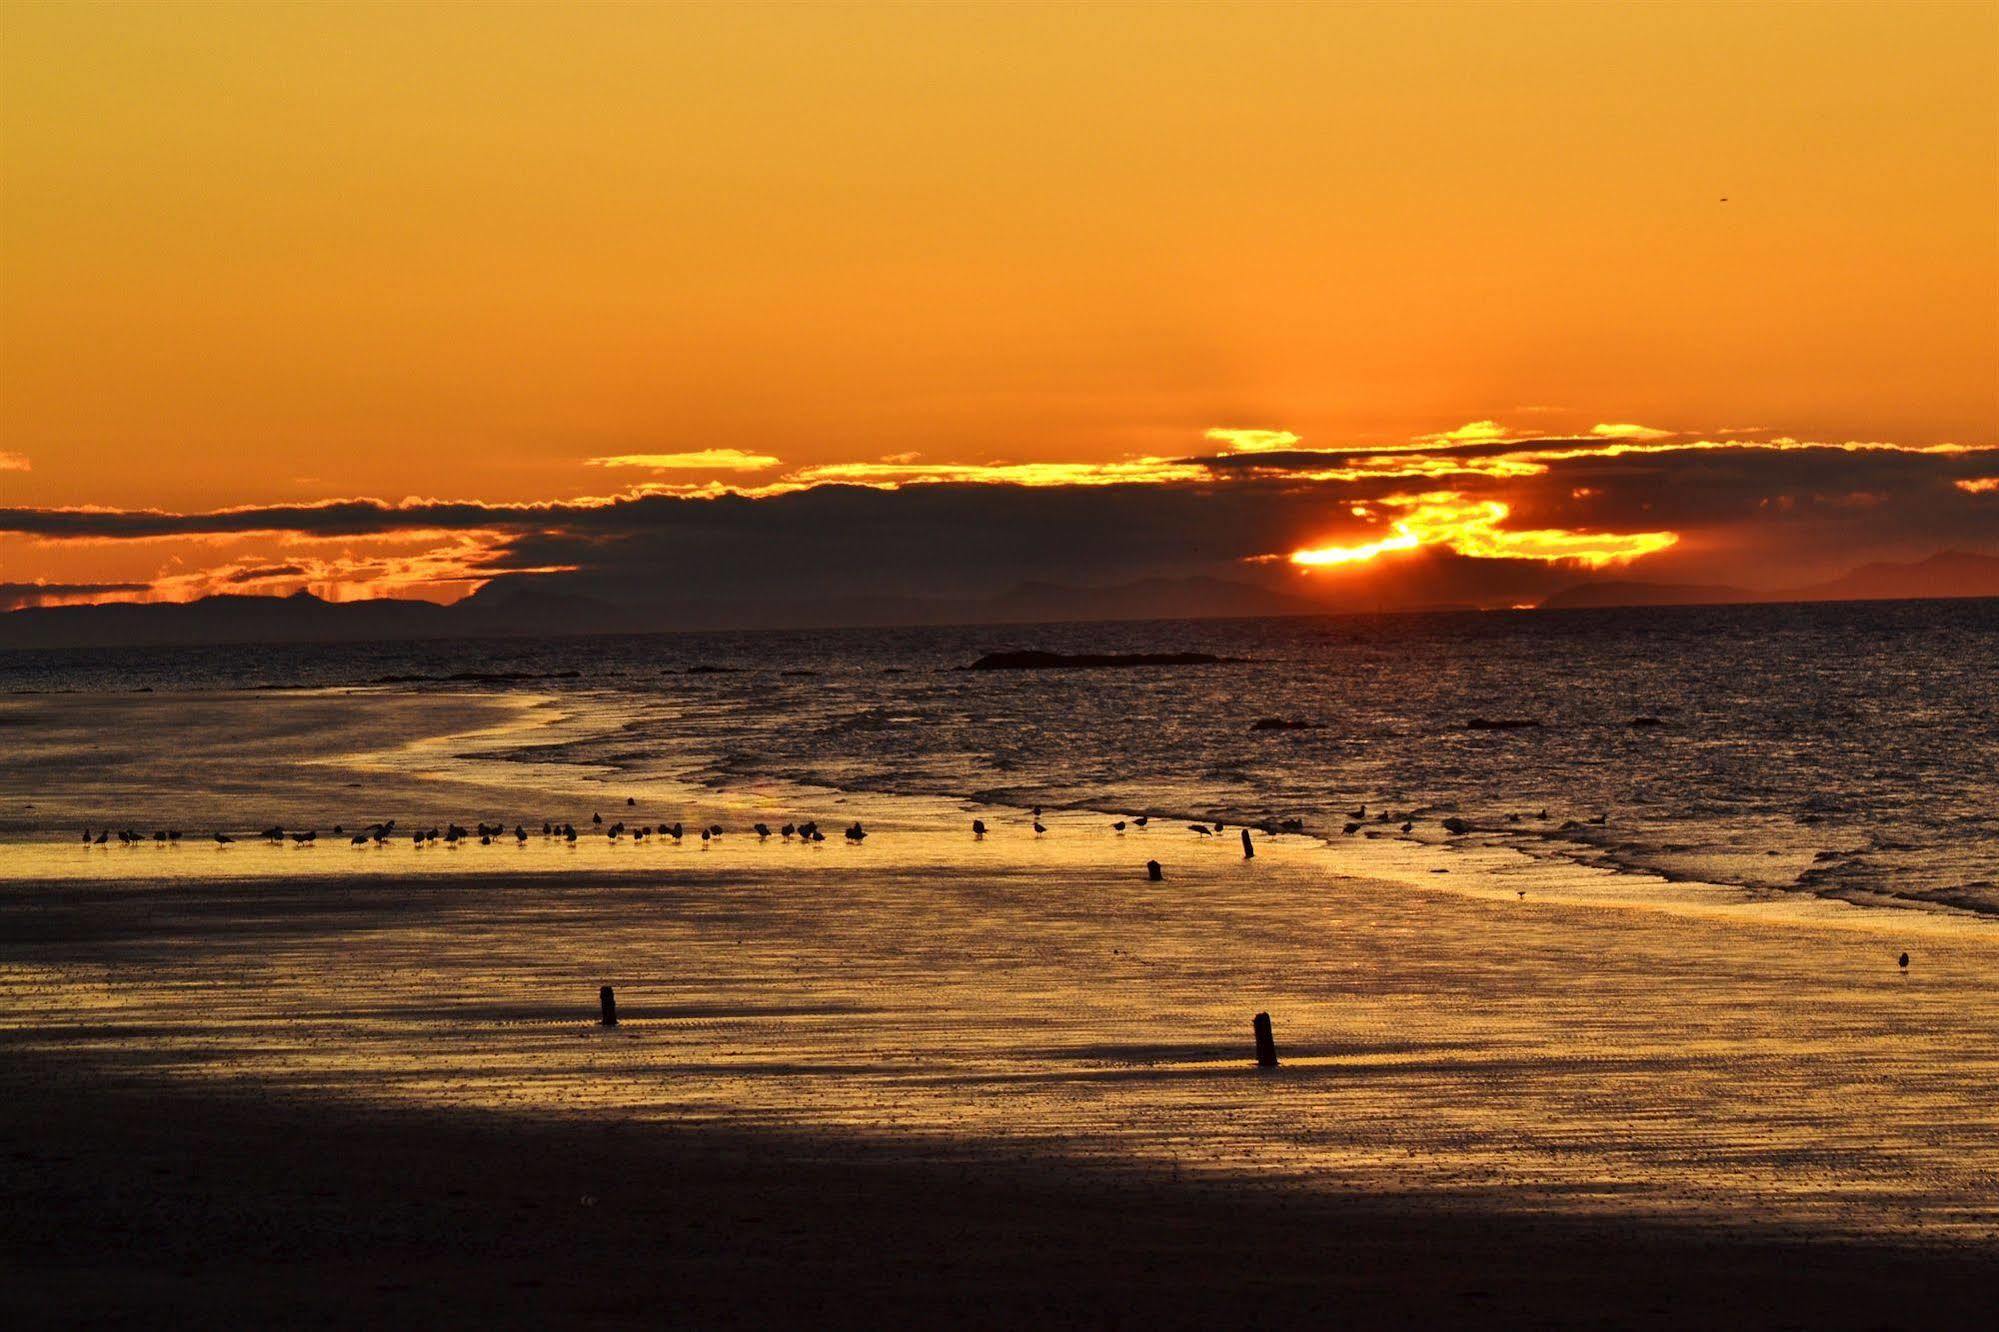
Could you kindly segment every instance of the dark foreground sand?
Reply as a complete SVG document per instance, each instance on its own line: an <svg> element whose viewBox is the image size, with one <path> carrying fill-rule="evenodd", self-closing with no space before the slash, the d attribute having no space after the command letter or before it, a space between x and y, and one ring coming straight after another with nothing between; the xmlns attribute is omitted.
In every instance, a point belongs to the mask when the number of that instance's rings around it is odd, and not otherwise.
<svg viewBox="0 0 1999 1332"><path fill-rule="evenodd" d="M1989 1326L1999 1255L1782 1241L1641 1222L1443 1215L1415 1200L1234 1192L1222 1186L983 1160L977 1151L916 1162L890 1145L652 1125L553 1123L469 1112L389 1111L131 1084L18 1066L0 1116L0 1285L9 1325L323 1324L492 1325L887 1325L914 1320L977 1324L1243 1325L1247 1324L1890 1327Z"/></svg>

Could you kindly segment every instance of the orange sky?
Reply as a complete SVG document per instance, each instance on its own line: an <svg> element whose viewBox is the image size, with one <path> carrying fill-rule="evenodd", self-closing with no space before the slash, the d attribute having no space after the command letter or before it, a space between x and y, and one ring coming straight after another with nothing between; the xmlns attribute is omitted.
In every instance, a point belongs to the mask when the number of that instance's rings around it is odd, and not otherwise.
<svg viewBox="0 0 1999 1332"><path fill-rule="evenodd" d="M1180 457L1214 427L1282 428L1323 447L1396 444L1484 419L1551 435L1628 422L1709 439L1749 426L1802 439L1999 442L1999 6L722 7L7 6L0 15L0 506L198 509L358 496L516 501L610 494L649 476L758 484L788 470L919 454L922 465ZM150 579L209 560L200 542L82 545L0 537L0 581ZM589 465L589 459L713 450L782 460L764 474L708 459L668 473Z"/></svg>

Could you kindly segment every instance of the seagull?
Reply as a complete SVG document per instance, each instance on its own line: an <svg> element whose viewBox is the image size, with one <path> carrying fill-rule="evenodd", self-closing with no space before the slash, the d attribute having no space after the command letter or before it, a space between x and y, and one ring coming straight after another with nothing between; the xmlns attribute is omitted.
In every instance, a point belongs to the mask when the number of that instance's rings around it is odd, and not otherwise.
<svg viewBox="0 0 1999 1332"><path fill-rule="evenodd" d="M213 834L214 840L217 844L228 844L233 842L234 838L228 835L218 831ZM100 843L102 839L100 836Z"/></svg>
<svg viewBox="0 0 1999 1332"><path fill-rule="evenodd" d="M1126 828L1126 822L1122 820L1117 820L1112 823L1112 827L1114 831L1122 833Z"/></svg>
<svg viewBox="0 0 1999 1332"><path fill-rule="evenodd" d="M1134 825L1142 829L1146 827L1149 821L1149 816L1142 815L1134 817L1132 821Z"/></svg>
<svg viewBox="0 0 1999 1332"><path fill-rule="evenodd" d="M1361 819L1366 817L1366 809L1364 804L1350 812L1350 817L1356 819Z"/></svg>
<svg viewBox="0 0 1999 1332"><path fill-rule="evenodd" d="M1400 831L1406 834L1413 830L1414 825L1412 821L1406 821L1400 825Z"/></svg>
<svg viewBox="0 0 1999 1332"><path fill-rule="evenodd" d="M1205 825L1199 824L1189 824L1191 830L1204 837L1212 835L1212 830Z"/></svg>

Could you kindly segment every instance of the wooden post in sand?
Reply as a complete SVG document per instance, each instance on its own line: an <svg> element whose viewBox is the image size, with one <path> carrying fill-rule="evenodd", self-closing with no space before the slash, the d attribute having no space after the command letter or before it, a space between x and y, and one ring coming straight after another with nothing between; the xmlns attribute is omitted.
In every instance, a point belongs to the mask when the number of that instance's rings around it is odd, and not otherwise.
<svg viewBox="0 0 1999 1332"><path fill-rule="evenodd" d="M600 988L601 1025L605 1027L616 1027L618 1022L615 996L613 986L605 985Z"/></svg>
<svg viewBox="0 0 1999 1332"><path fill-rule="evenodd" d="M1273 1068L1278 1065L1271 1019L1267 1012L1256 1014L1253 1021L1256 1046L1256 1062L1259 1067Z"/></svg>
<svg viewBox="0 0 1999 1332"><path fill-rule="evenodd" d="M1147 865L1148 879L1153 882L1159 882L1163 880L1163 872L1159 862L1155 860L1148 860Z"/></svg>
<svg viewBox="0 0 1999 1332"><path fill-rule="evenodd" d="M1245 859L1251 859L1255 855L1250 832L1247 828L1242 828L1241 833L1241 841Z"/></svg>

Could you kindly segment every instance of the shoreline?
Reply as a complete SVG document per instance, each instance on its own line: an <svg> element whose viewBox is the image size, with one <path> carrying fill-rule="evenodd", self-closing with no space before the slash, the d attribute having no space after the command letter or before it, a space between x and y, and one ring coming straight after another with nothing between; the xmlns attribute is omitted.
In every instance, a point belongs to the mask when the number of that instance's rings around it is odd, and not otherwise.
<svg viewBox="0 0 1999 1332"><path fill-rule="evenodd" d="M979 811L1028 822L1028 804L999 798L1002 793L910 793L870 785L828 786L792 779L758 779L754 790L729 788L701 770L711 755L680 755L669 772L615 754L592 761L544 756L616 737L629 699L607 692L563 693L341 686L297 690L277 698L276 707L368 698L403 724L427 728L383 746L341 749L307 759L301 766L326 773L326 789L374 784L391 794L346 818L381 817L383 803L428 804L417 821L475 820L485 798L504 822L526 821L533 842L543 818L593 807L610 819L626 817L621 798L629 791L642 795L649 810L689 811L690 827L722 818L739 831L755 819L859 817L944 837ZM1519 892L1579 906L1660 908L1698 915L1761 913L1836 922L1883 915L1886 933L1927 933L1926 919L1963 923L1999 920L1999 908L1922 898L1723 882L1659 868L1606 861L1600 848L1584 843L1563 845L1547 834L1477 826L1467 836L1387 835L1371 827L1347 839L1317 831L1271 833L1259 827L1259 844L1308 849L1333 873L1498 897ZM0 881L124 878L128 881L198 875L202 866L178 860L172 869L128 863L155 851L181 858L221 851L260 854L251 823L232 828L240 844L217 849L198 831L187 846L99 848L129 860L77 872L76 845L57 835L0 840ZM331 839L282 864L317 878L365 869L368 874L492 872L494 867L441 861L454 851L431 847L423 864L324 863L351 849ZM1097 836L1126 813L1083 803L1048 805L1049 814ZM341 815L322 793L304 801L264 800L255 809L290 808L307 822L329 828ZM1201 820L1159 806L1149 809L1158 826L1149 836L1174 855L1185 824ZM182 697L217 705L272 702L267 692L190 690ZM588 855L545 872L601 871L612 866ZM409 851L403 846L352 848L360 856ZM242 865L214 863L213 872L239 878ZM435 804L439 789L461 793L442 809ZM1148 836L1135 830L1127 841L1134 852ZM145 706L150 695L123 700Z"/></svg>

